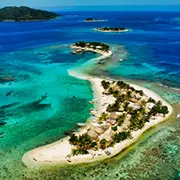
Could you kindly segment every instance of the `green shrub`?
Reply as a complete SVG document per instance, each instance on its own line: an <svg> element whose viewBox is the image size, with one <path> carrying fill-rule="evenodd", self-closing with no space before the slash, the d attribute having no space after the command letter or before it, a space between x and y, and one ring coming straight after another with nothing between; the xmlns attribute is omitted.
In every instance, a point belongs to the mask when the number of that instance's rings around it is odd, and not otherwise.
<svg viewBox="0 0 180 180"><path fill-rule="evenodd" d="M117 131L117 126L112 126L112 130L115 131Z"/></svg>

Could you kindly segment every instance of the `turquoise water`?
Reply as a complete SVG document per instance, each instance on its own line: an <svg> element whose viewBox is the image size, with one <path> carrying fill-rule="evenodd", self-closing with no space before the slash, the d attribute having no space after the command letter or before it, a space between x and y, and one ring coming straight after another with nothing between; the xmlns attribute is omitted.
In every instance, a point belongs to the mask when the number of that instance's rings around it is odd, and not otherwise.
<svg viewBox="0 0 180 180"><path fill-rule="evenodd" d="M21 157L26 151L44 144L50 143L64 137L64 133L70 129L77 128L77 122L85 122L89 116L89 109L93 106L88 103L93 97L90 83L69 76L67 70L75 65L80 64L86 61L87 57L96 57L97 55L89 53L79 56L74 56L70 58L69 47L67 46L54 46L50 47L46 47L37 49L30 49L22 51L16 51L4 54L4 59L8 58L8 63L10 64L6 71L16 75L16 82L6 83L1 85L1 99L0 103L1 109L1 120L5 121L7 124L0 128L0 146L1 162L0 166L1 170L1 176L5 179L12 175L13 171L7 174L6 169L13 168L17 162L21 165ZM67 63L61 62L63 57L71 60ZM18 71L13 67L18 66L22 69ZM43 95L45 97L40 103L39 101ZM11 106L2 108L4 105L8 105L11 104ZM11 92L10 96L5 95L9 92ZM16 70L16 73L12 72Z"/></svg>
<svg viewBox="0 0 180 180"><path fill-rule="evenodd" d="M85 24L84 19L90 16L92 12L67 12L68 16L63 17L59 20L47 21L44 22L0 23L0 77L7 77L11 76L15 78L13 82L0 83L0 121L6 122L6 125L0 127L0 180L14 180L55 179L59 180L64 179L108 179L106 180L115 179L175 180L179 179L180 165L180 143L180 135L179 131L180 127L180 122L176 115L180 114L179 67L179 22L176 18L180 16L178 12L170 13L156 12L152 13L144 12L128 12L124 13L120 12L93 12L98 18L108 19L108 22L100 22L98 26L122 24L120 25L133 29L129 32L124 34L109 34L96 32L92 29L97 26L97 23ZM21 161L22 155L27 151L36 147L56 141L63 137L65 132L71 129L77 129L77 123L86 121L89 116L89 110L92 106L87 102L93 98L91 87L89 82L80 80L76 78L69 76L67 70L80 67L82 71L92 75L110 77L120 79L139 84L151 89L164 98L175 108L174 115L167 121L161 124L144 134L140 141L119 155L111 159L98 163L84 165L64 167L48 167L38 170L25 168ZM74 55L70 53L69 45L77 40L98 41L102 41L110 45L114 54L113 57L98 61L94 58L100 57L92 53L87 53L80 55Z"/></svg>
<svg viewBox="0 0 180 180"><path fill-rule="evenodd" d="M56 141L64 136L64 132L69 129L76 128L77 122L85 122L89 116L89 110L92 106L88 102L92 98L92 91L89 83L72 77L68 75L67 70L73 68L81 67L86 73L89 72L96 75L105 75L109 74L109 77L118 77L110 74L111 70L119 64L115 59L119 55L115 53L118 49L117 45L113 46L114 57L103 60L104 64L99 64L96 60L97 55L89 53L79 56L72 56L71 61L67 63L61 62L61 57L70 56L68 45L52 46L42 48L30 49L19 52L20 51L16 51L8 53L3 57L19 61L22 57L23 63L19 62L24 68L16 74L17 82L1 84L1 97L3 97L2 105L6 102L10 103L17 102L14 106L5 109L0 117L5 118L7 125L0 129L1 133L0 150L2 164L0 164L2 179L73 179L117 179L121 178L130 179L151 179L150 176L154 179L167 179L178 176L179 162L179 148L178 134L180 125L179 120L174 117L167 123L162 124L146 134L141 141L136 144L129 150L109 160L99 163L78 166L43 168L39 170L28 169L23 166L21 159L23 153L33 148ZM175 90L159 86L159 83L137 81L136 83L154 90L172 104L179 113L177 102L180 100L180 94ZM126 56L126 51L121 47L121 56ZM38 102L44 95L45 97L40 104ZM10 96L6 96L6 92L12 92ZM55 51L59 56L54 56ZM143 169L148 166L148 171ZM163 172L165 167L167 173ZM157 165L154 167L151 162Z"/></svg>

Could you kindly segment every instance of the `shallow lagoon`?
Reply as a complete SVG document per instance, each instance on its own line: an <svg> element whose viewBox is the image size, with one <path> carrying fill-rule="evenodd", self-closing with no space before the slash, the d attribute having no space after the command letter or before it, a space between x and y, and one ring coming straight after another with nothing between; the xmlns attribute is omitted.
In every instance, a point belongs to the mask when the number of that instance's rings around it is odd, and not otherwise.
<svg viewBox="0 0 180 180"><path fill-rule="evenodd" d="M178 49L179 45L178 22L173 19L179 16L178 12L166 14L162 13L145 14L129 12L124 13L110 13L102 12L99 18L109 19L111 22L101 22L100 25L112 24L113 25L119 23L124 26L131 27L133 31L123 34L100 34L92 30L98 24L84 24L83 19L92 13L73 12L71 16L61 18L63 19L46 22L31 22L31 27L26 23L4 23L0 24L1 29L0 38L1 36L0 47L1 54L0 59L0 75L11 75L15 76L15 82L5 83L0 85L0 106L7 105L15 102L12 107L1 109L1 120L6 121L6 125L0 127L0 173L0 179L11 179L15 180L26 179L110 179L178 179L178 171L180 171L179 153L180 154L179 135L180 121L174 117L180 113L179 110L180 95L179 90L179 53ZM68 129L76 128L77 122L85 122L89 116L89 110L92 106L88 102L92 97L92 91L89 83L72 77L68 76L67 69L81 66L86 71L94 75L105 76L116 78L126 78L126 80L135 82L151 89L163 97L175 107L175 115L168 121L159 125L145 134L140 141L119 155L109 160L99 163L78 166L46 168L39 170L33 170L25 168L21 161L23 153L35 147L55 141L62 137ZM86 53L80 56L76 56L69 54L69 47L66 43L71 43L77 40L92 40L104 41L110 43L115 56L100 63L90 59L97 57L97 55L90 53ZM171 89L160 84L167 85L177 89ZM84 31L88 34L86 37ZM123 58L122 62L118 61ZM6 96L8 92L10 95Z"/></svg>
<svg viewBox="0 0 180 180"><path fill-rule="evenodd" d="M89 110L92 106L87 102L93 98L90 83L69 76L67 70L74 65L86 61L86 57L96 57L97 55L89 53L79 56L73 56L68 63L62 63L60 59L64 58L68 59L70 55L68 46L62 47L57 47L47 47L39 49L31 49L23 51L19 51L8 53L2 58L6 59L8 57L8 63L11 63L11 58L13 62L6 70L15 76L15 82L1 84L1 119L7 123L5 126L0 127L1 138L0 140L1 162L1 168L16 166L15 165L16 160L21 165L21 158L24 152L35 147L55 141L64 136L64 132L77 127L77 122L85 122L89 116ZM1 177L3 177L4 171L1 171ZM18 71L14 66L19 67ZM8 96L7 95L8 92L12 92ZM3 106L10 104L12 106Z"/></svg>

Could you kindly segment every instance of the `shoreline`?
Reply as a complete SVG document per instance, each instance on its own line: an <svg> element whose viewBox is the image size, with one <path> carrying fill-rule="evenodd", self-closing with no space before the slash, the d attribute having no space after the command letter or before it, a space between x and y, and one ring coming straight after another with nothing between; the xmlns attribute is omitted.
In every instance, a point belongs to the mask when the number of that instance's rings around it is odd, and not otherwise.
<svg viewBox="0 0 180 180"><path fill-rule="evenodd" d="M81 47L73 45L69 46L73 49L81 50L93 52L103 55L100 57L102 59L112 56L113 52L111 50L105 51L94 49L86 47Z"/></svg>
<svg viewBox="0 0 180 180"><path fill-rule="evenodd" d="M53 165L62 164L62 165L69 164L77 164L88 163L105 159L110 158L118 154L123 150L137 141L144 132L148 129L166 120L172 114L173 110L170 104L165 101L165 100L155 93L148 89L139 86L134 84L129 84L133 87L138 90L143 90L146 96L153 98L157 100L161 100L164 105L168 106L169 112L165 117L159 117L155 120L151 120L150 122L146 123L144 127L140 130L132 132L132 139L125 140L119 143L117 143L112 147L106 148L105 150L99 149L95 154L79 155L70 157L71 151L73 146L68 142L69 136L51 144L43 146L27 152L22 158L23 163L28 167L37 167L49 165ZM97 110L97 116L103 112L106 108L106 106L102 107L105 102L110 102L109 104L113 103L114 99L109 97L109 99L102 94L103 88L101 85L102 78L93 77L79 73L69 69L68 74L77 78L89 81L91 83L93 91L93 95L98 101L98 103L95 103L95 110ZM87 122L86 126L80 129L80 132L74 133L77 135L83 134L87 132L88 125L92 123L93 119ZM106 155L106 151L110 151L111 153L110 155Z"/></svg>
<svg viewBox="0 0 180 180"><path fill-rule="evenodd" d="M6 19L8 20L0 20L0 22L34 22L45 21L49 21L58 19L63 16L61 15L58 16L54 18L48 19L40 19L26 20L21 20L17 21L12 19L13 20L8 19L10 20Z"/></svg>

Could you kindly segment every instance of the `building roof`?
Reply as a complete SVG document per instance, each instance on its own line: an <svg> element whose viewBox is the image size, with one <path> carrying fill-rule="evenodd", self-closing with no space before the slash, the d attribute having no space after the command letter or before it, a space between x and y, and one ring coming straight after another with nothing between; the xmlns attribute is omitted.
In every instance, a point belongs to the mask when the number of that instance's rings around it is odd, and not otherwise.
<svg viewBox="0 0 180 180"><path fill-rule="evenodd" d="M110 113L109 118L113 120L116 120L119 116L115 113Z"/></svg>

